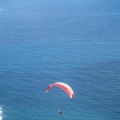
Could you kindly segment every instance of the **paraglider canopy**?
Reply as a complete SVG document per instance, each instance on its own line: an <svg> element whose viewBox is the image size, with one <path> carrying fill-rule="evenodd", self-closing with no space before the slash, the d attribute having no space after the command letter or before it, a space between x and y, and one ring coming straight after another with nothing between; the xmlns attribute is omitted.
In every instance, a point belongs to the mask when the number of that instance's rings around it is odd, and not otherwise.
<svg viewBox="0 0 120 120"><path fill-rule="evenodd" d="M67 84L62 82L56 82L54 83L53 83L46 87L46 92L47 92L54 86L58 87L59 88L60 88L66 92L69 98L73 98L74 94L74 92L71 87Z"/></svg>

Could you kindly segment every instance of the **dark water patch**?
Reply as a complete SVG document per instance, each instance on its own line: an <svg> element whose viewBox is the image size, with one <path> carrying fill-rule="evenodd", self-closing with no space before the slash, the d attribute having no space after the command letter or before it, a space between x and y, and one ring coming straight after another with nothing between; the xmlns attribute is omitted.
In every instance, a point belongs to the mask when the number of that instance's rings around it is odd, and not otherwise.
<svg viewBox="0 0 120 120"><path fill-rule="evenodd" d="M71 75L70 73L68 79L72 79L73 83L73 85L76 94L75 99L77 103L79 99L79 104L83 106L86 106L87 109L91 109L90 108L103 111L107 113L112 117L110 118L119 119L120 117L119 115L120 111L120 79L120 68L119 70L120 62L118 61L113 61L105 63L100 63L87 68L73 70ZM77 87L75 87L76 85L77 83Z"/></svg>

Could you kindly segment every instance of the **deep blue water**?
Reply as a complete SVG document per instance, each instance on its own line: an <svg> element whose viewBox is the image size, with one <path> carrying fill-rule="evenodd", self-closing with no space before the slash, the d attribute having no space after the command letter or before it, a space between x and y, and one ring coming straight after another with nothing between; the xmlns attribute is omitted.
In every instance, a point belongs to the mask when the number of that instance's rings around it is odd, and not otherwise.
<svg viewBox="0 0 120 120"><path fill-rule="evenodd" d="M36 0L26 0L22 2L21 0L0 0L0 120L73 120L120 120L120 6L120 0L68 0L52 0L48 1ZM55 81L65 82L73 88L75 95L73 99L68 99L67 95L64 92L57 89L53 89L48 93L45 92L45 87ZM62 104L63 115L58 115L57 105Z"/></svg>

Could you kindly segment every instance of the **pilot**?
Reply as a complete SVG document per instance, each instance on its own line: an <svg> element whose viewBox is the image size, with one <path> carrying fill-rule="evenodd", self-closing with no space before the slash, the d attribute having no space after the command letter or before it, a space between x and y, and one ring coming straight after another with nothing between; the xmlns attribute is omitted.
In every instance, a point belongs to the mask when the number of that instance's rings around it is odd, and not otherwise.
<svg viewBox="0 0 120 120"><path fill-rule="evenodd" d="M60 114L62 114L62 111L60 110L57 112Z"/></svg>

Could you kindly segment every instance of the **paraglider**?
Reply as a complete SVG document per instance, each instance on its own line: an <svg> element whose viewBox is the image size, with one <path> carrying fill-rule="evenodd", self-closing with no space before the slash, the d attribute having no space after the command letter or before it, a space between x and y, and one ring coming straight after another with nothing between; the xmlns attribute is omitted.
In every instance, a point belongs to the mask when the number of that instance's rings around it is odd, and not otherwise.
<svg viewBox="0 0 120 120"><path fill-rule="evenodd" d="M57 82L53 83L46 87L46 92L47 92L54 86L58 87L65 91L67 94L69 98L73 98L74 94L74 93L71 87L68 85L62 82Z"/></svg>
<svg viewBox="0 0 120 120"><path fill-rule="evenodd" d="M60 110L57 112L60 114L62 114L62 111Z"/></svg>
<svg viewBox="0 0 120 120"><path fill-rule="evenodd" d="M70 99L74 97L74 92L72 88L67 84L62 82L56 82L54 83L53 83L47 86L45 90L47 92L51 89L53 88L51 87L57 87L63 90L67 95ZM60 109L58 112L61 116L62 112Z"/></svg>

